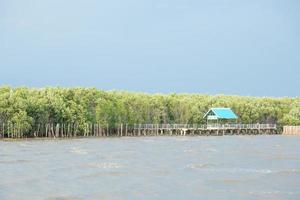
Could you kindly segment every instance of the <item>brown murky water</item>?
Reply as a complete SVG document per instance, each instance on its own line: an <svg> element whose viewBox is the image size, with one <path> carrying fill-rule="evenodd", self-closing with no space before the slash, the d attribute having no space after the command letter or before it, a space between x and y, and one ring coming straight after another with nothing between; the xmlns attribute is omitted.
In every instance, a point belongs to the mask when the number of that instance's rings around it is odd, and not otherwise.
<svg viewBox="0 0 300 200"><path fill-rule="evenodd" d="M100 138L61 140L0 141L0 200L12 199L17 200L85 199L134 200L148 200L159 199L164 200L185 199L223 199L227 200L238 199L252 200L257 199L300 199L300 137L292 136L227 136L223 137L151 137L129 138Z"/></svg>

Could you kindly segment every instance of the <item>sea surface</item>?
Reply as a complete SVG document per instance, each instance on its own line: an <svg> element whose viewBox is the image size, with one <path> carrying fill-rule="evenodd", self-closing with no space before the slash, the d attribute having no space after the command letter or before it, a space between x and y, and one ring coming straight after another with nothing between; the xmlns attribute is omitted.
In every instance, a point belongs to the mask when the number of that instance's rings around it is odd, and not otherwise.
<svg viewBox="0 0 300 200"><path fill-rule="evenodd" d="M171 137L133 137L111 138L66 139L38 140L0 141L0 200L73 200L90 199L105 200L198 200L226 200L241 199L246 200L267 199L278 200L300 199L300 136L238 136L208 137L175 136Z"/></svg>

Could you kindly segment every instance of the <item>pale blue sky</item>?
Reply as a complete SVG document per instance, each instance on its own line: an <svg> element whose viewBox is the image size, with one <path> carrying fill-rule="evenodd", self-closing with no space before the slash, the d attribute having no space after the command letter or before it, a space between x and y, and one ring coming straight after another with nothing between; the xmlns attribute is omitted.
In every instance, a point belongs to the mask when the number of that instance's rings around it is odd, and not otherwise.
<svg viewBox="0 0 300 200"><path fill-rule="evenodd" d="M0 85L7 84L14 86L26 85L32 87L55 86L90 86L105 89L119 89L132 91L169 93L174 92L186 93L231 94L262 96L300 96L300 0L131 0L0 0Z"/></svg>

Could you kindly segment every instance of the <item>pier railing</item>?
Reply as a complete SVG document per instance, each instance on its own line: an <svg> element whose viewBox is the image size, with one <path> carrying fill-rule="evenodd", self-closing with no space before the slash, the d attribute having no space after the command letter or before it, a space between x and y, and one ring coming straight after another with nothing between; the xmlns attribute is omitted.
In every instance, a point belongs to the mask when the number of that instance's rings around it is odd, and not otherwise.
<svg viewBox="0 0 300 200"><path fill-rule="evenodd" d="M207 125L207 129L238 129L276 129L276 124L225 124L219 125L221 124L214 124L212 125Z"/></svg>

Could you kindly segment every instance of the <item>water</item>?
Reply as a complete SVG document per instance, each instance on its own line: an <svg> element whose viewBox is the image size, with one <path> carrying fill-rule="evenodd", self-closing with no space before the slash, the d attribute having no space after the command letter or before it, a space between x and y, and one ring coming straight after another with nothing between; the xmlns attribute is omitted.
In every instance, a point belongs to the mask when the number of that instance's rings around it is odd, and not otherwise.
<svg viewBox="0 0 300 200"><path fill-rule="evenodd" d="M225 200L240 199L248 200L261 199L300 199L300 137L292 136L226 136L224 137L151 137L129 138L100 138L61 140L42 140L0 141L0 199L29 200L41 199L52 200L79 199L142 200L209 199Z"/></svg>

